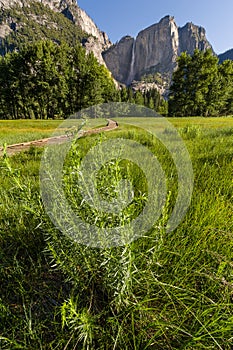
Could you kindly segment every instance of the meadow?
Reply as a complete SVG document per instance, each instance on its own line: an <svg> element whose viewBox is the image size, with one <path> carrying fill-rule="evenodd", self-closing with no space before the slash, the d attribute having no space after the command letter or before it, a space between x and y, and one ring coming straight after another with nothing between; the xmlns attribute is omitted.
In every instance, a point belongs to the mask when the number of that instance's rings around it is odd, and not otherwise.
<svg viewBox="0 0 233 350"><path fill-rule="evenodd" d="M62 123L62 120L0 120L0 147L5 143L9 145L24 142L50 137L52 132ZM196 117L189 118L167 118L175 127L179 128L191 126L195 126L203 128L214 128L233 127L233 118L231 117L210 118ZM104 119L97 118L90 120L85 127L86 129L101 126L106 124ZM137 121L138 125L143 127L144 120L138 120L138 118L130 118L127 122ZM147 118L146 124L153 127L153 117L150 124L150 118ZM63 130L61 127L61 133L64 133L68 130ZM72 120L71 122L71 128L72 126Z"/></svg>
<svg viewBox="0 0 233 350"><path fill-rule="evenodd" d="M119 179L131 178L134 188L135 198L119 218L114 215L100 213L83 201L77 179L82 160L90 148L98 142L121 137L140 142L156 155L166 174L166 183L169 193L161 215L149 232L136 240L123 246L102 249L89 247L75 242L56 228L47 215L42 202L39 183L39 169L43 148L32 148L27 152L0 159L1 200L0 207L0 313L0 349L50 350L97 349L155 350L184 349L216 349L231 350L233 346L233 244L232 236L233 188L232 176L233 154L233 118L169 118L170 122L175 125L183 139L191 157L194 175L194 188L190 206L183 220L173 232L166 232L166 224L172 211L177 193L177 173L168 151L154 138L148 136L144 129L145 124L153 130L153 118L141 118L119 119L119 129L100 135L93 135L79 139L72 147L64 163L63 186L69 202L77 216L105 228L118 223L123 225L138 215L147 201L148 191L144 174L133 164L116 160L110 162L101 168L97 181L98 189L104 199L117 198ZM24 141L29 141L32 122L23 121L21 132L16 123L2 121L0 125L0 134L4 142L18 143L22 129ZM59 122L36 122L38 133L32 136L47 135ZM99 126L103 122L97 119L89 127ZM4 122L8 129L6 134L3 128ZM134 121L134 128L127 125Z"/></svg>
<svg viewBox="0 0 233 350"><path fill-rule="evenodd" d="M30 120L24 119L26 120L0 120L0 148L5 143L8 145L32 141L44 138L50 137L53 132L62 122L62 120ZM100 125L105 125L105 119L93 119L84 127L87 129L96 127ZM61 134L65 134L69 130L60 128ZM72 121L70 127L72 129Z"/></svg>

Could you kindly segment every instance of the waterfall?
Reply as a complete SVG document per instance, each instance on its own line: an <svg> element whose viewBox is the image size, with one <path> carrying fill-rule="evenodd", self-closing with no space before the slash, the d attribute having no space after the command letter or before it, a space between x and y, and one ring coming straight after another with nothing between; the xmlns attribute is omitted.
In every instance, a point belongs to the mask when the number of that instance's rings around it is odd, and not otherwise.
<svg viewBox="0 0 233 350"><path fill-rule="evenodd" d="M135 47L136 41L135 38L132 46L132 52L131 61L129 73L127 81L127 85L130 85L133 80L134 76L134 71L135 55Z"/></svg>

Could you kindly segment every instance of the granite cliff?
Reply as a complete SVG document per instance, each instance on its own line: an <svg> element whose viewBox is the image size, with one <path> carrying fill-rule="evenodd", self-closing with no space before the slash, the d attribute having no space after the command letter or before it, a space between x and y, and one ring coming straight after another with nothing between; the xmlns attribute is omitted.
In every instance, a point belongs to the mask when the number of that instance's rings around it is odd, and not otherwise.
<svg viewBox="0 0 233 350"><path fill-rule="evenodd" d="M76 5L73 7L73 11L71 11L73 18L74 23L81 27L81 29L89 35L86 39L82 42L88 52L92 51L97 58L100 63L105 65L105 63L102 56L102 52L107 49L111 46L111 43L106 33L100 30L96 25L92 19L88 16L86 12ZM63 10L63 14L65 14Z"/></svg>
<svg viewBox="0 0 233 350"><path fill-rule="evenodd" d="M212 48L206 37L204 28L195 25L191 23L187 23L184 27L178 28L173 17L167 16L160 20L160 22L149 27L141 31L135 39L129 36L124 37L117 43L102 53L107 66L112 73L115 79L127 85L131 84L133 80L140 80L142 76L149 74L159 73L167 76L171 76L173 71L176 66L176 60L178 56L182 51L186 51L191 54L196 49L204 50Z"/></svg>
<svg viewBox="0 0 233 350"><path fill-rule="evenodd" d="M0 53L3 54L16 48L23 42L34 41L39 39L44 39L48 38L58 42L60 38L68 41L69 44L80 40L86 48L87 52L93 51L100 63L105 64L102 57L102 52L112 46L105 32L100 31L91 18L87 15L85 11L80 8L75 0L0 0Z"/></svg>

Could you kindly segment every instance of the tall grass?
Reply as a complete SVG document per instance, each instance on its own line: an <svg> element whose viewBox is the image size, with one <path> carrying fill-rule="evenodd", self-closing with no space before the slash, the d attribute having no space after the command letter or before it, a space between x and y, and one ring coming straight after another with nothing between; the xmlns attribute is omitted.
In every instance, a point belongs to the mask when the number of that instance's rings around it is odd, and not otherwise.
<svg viewBox="0 0 233 350"><path fill-rule="evenodd" d="M233 137L230 128L209 130L182 127L181 132L191 155L195 176L195 184L191 206L183 221L174 232L167 234L165 228L177 191L177 180L174 165L166 150L154 139L150 138L142 131L122 126L119 130L106 134L107 138L123 136L142 142L157 155L165 170L170 196L158 221L148 233L139 239L122 247L109 248L104 250L91 248L74 242L67 236L56 230L44 211L39 193L38 172L41 151L33 149L27 153L1 160L1 215L0 220L1 242L1 297L0 301L1 329L0 344L1 349L175 349L233 349L233 314L232 297L233 293L232 228L233 191L232 172ZM118 179L129 176L133 181L139 209L131 206L127 215L133 217L142 206L147 195L145 180L139 170L132 165L114 161L102 168L97 182L101 194L107 198L115 198ZM87 151L100 137L96 135L77 141L66 160L64 171L64 187L67 197L77 214L92 220L93 215L99 219L99 225L103 225L106 217L95 212L86 205L80 206L79 189L75 175L71 175L70 169L77 169ZM104 189L108 182L108 191Z"/></svg>

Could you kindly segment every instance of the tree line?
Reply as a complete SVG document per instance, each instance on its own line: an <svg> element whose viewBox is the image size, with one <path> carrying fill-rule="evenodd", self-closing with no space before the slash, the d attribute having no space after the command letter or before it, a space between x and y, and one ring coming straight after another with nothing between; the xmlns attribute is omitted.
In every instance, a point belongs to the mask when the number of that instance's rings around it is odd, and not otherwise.
<svg viewBox="0 0 233 350"><path fill-rule="evenodd" d="M41 41L28 46L18 52L14 52L6 55L0 59L0 117L8 119L29 118L42 119L68 116L76 111L91 105L114 100L116 93L116 87L107 69L103 66L99 65L93 54L86 55L84 50L79 44L71 48L64 44L58 45L50 41Z"/></svg>
<svg viewBox="0 0 233 350"><path fill-rule="evenodd" d="M76 44L73 48L63 43L59 45L49 40L47 41L40 41L26 46L19 51L6 54L4 57L0 57L0 119L13 119L26 118L30 119L65 118L80 110L88 107L106 102L127 102L140 104L161 111L166 110L166 104L159 94L156 90L148 92L133 91L131 88L123 87L119 89L105 66L99 64L93 53L87 54L85 50L81 45Z"/></svg>
<svg viewBox="0 0 233 350"><path fill-rule="evenodd" d="M207 116L228 115L233 114L233 61L227 60L220 64L217 57L213 54L211 50L203 51L196 50L192 56L186 53L182 53L178 59L178 66L173 75L172 83L170 89L168 105L168 111L169 115L178 117L187 116Z"/></svg>
<svg viewBox="0 0 233 350"><path fill-rule="evenodd" d="M133 103L144 106L146 107L154 110L160 114L166 115L167 114L168 104L161 95L156 88L141 91L140 89L135 90L130 87L123 87L120 91L120 101L123 102Z"/></svg>
<svg viewBox="0 0 233 350"><path fill-rule="evenodd" d="M176 70L173 74L172 83L170 87L168 102L164 100L156 89L145 91L135 90L130 87L118 87L112 78L110 73L105 66L100 65L92 53L87 54L84 48L79 44L72 46L63 43L59 45L50 40L43 40L25 46L21 49L0 57L0 119L15 119L26 118L30 119L65 118L80 110L90 106L108 102L127 102L145 106L152 109L161 114L172 116L212 116L233 114L233 61L227 60L219 65L218 59L211 50L203 51L196 50L192 56L183 52L178 59L178 65Z"/></svg>

